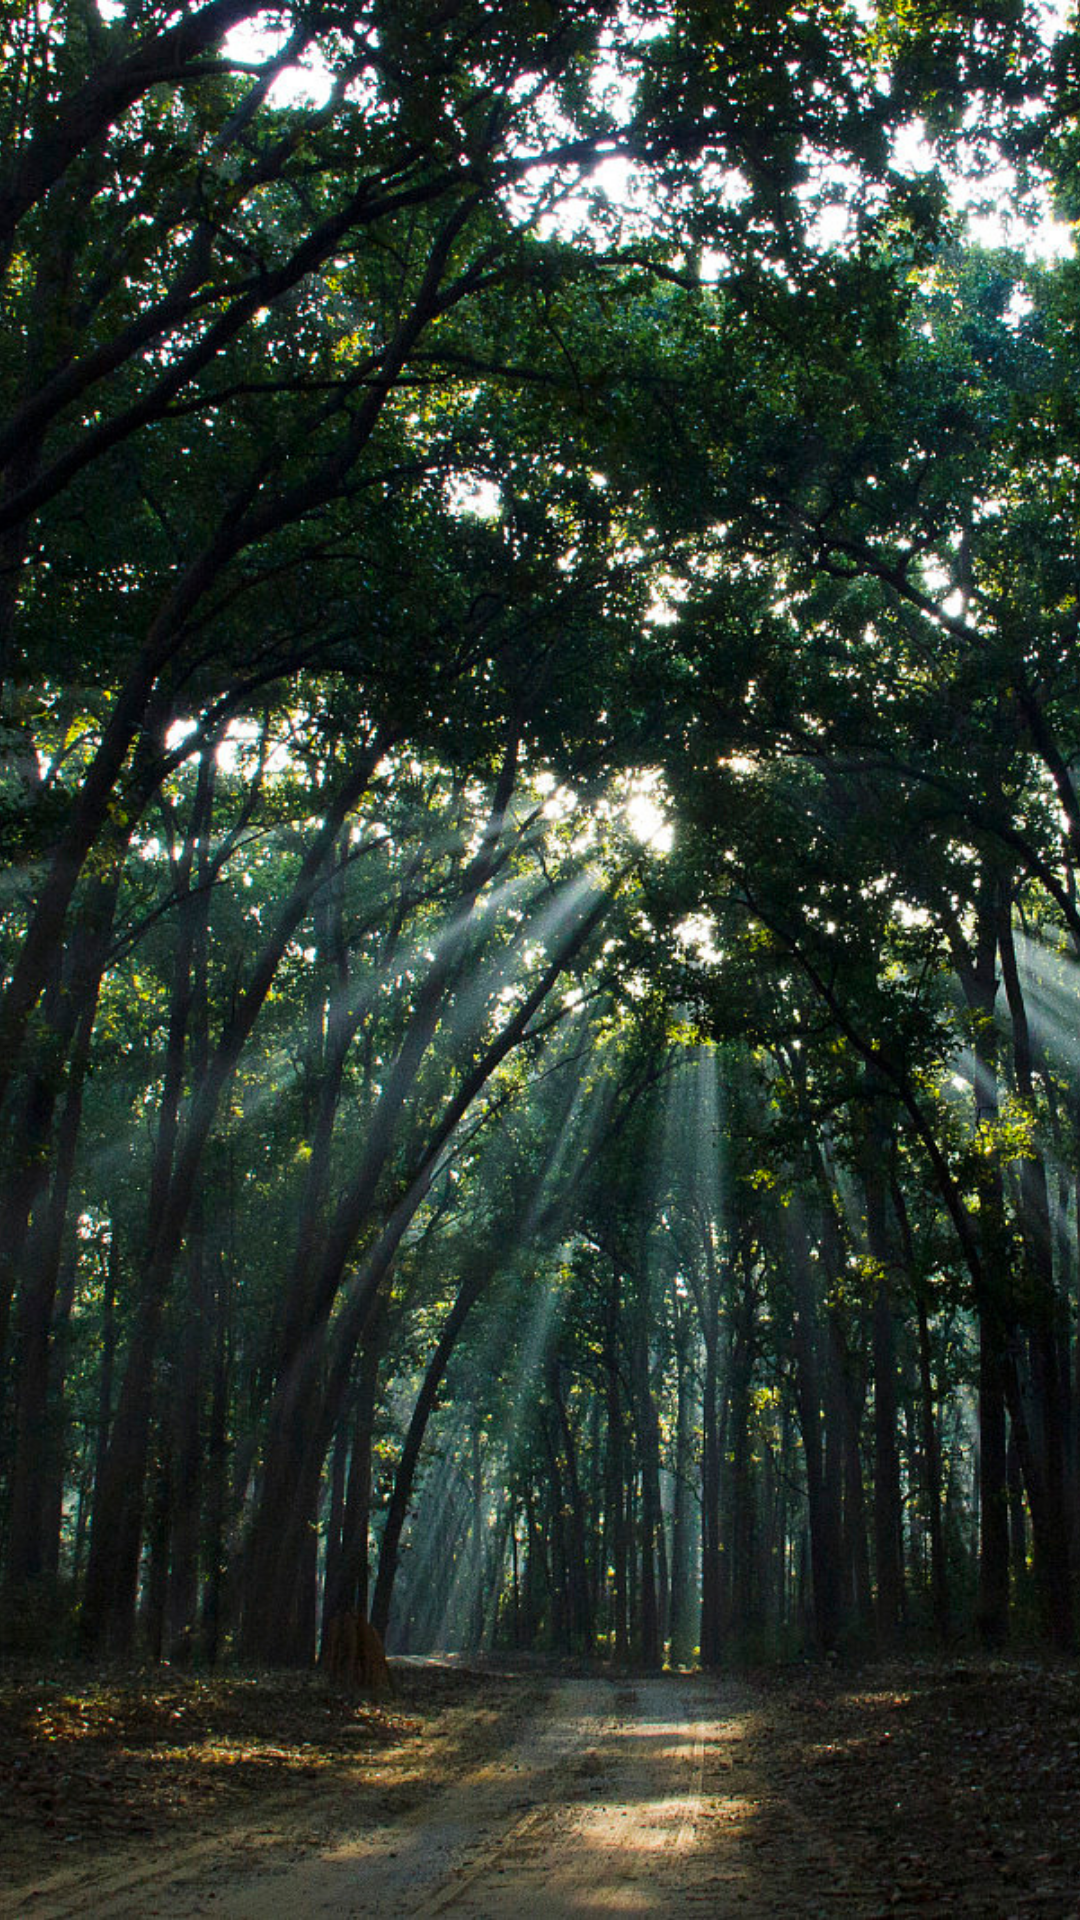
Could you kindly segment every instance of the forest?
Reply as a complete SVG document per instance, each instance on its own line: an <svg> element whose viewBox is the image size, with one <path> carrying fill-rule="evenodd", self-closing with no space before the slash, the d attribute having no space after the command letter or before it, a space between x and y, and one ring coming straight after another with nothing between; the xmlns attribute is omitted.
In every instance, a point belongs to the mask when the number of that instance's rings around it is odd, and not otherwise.
<svg viewBox="0 0 1080 1920"><path fill-rule="evenodd" d="M496 1648L677 1668L917 1646L1074 1648L1080 1559L1080 574L1079 38L1056 12L1006 0L4 0L0 10L0 684L0 1097L0 1628L7 1653L309 1667L338 1615L367 1615L393 1652Z"/></svg>

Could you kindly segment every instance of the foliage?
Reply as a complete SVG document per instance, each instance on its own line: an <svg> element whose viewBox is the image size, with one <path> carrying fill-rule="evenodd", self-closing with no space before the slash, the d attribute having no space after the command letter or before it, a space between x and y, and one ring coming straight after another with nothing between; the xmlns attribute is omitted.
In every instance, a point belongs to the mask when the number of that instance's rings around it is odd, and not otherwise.
<svg viewBox="0 0 1080 1920"><path fill-rule="evenodd" d="M0 98L2 767L0 1341L9 1409L3 1579L8 1637L35 1623L98 1650L309 1660L323 1606L365 1603L369 1548L407 1542L407 1631L609 1650L656 1664L669 1640L712 1661L763 1619L773 1641L898 1631L908 1599L930 1595L939 1634L976 1551L997 1578L996 1632L1032 1561L1049 1637L1068 1645L1074 1525L1077 1091L1070 952L1077 946L1075 269L972 243L948 208L949 169L1015 165L1017 204L1053 168L1063 206L1073 190L1072 38L1047 49L1020 7L695 4L287 8L271 22L228 0L185 10L6 9ZM938 148L921 173L902 158L917 120ZM977 1420L984 1462L975 1514L970 1433Z"/></svg>

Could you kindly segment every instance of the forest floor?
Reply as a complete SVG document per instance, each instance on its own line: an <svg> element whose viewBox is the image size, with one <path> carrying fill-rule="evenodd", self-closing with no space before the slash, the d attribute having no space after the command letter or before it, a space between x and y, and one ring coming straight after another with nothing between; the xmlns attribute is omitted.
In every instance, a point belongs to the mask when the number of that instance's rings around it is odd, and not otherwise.
<svg viewBox="0 0 1080 1920"><path fill-rule="evenodd" d="M192 1678L167 1671L92 1679L76 1668L33 1677L25 1667L0 1671L0 1913L41 1920L70 1916L228 1916L230 1920L421 1916L554 1920L563 1915L738 1915L743 1920L810 1920L810 1916L1080 1916L1080 1676L1073 1666L971 1659L733 1677L674 1674L650 1677L492 1664L395 1662L396 1695L384 1705L345 1699L316 1679L267 1676Z"/></svg>

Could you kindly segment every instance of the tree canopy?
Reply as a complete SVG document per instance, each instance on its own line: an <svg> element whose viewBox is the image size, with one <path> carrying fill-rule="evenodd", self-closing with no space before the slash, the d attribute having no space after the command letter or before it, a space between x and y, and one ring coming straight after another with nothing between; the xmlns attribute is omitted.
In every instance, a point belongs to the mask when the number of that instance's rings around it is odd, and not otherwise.
<svg viewBox="0 0 1080 1920"><path fill-rule="evenodd" d="M75 1L0 8L0 730L0 1100L0 1615L7 1644L306 1663L338 1614L359 1609L400 1647L488 1641L681 1663L919 1633L1072 1642L1080 1513L1080 1068L1074 1039L1080 854L1075 216L1077 37L1018 0L944 6L739 0L447 0L323 6Z"/></svg>

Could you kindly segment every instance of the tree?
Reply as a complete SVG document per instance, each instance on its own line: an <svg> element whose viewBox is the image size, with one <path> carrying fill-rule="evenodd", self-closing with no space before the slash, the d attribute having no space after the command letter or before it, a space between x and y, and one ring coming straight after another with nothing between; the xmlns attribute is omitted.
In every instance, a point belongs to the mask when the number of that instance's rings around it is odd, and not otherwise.
<svg viewBox="0 0 1080 1920"><path fill-rule="evenodd" d="M0 1342L13 1421L3 1467L5 1616L18 1624L71 1572L86 1646L169 1652L308 1660L322 1613L368 1601L368 1540L382 1539L374 1611L415 1637L438 1626L657 1661L692 1651L697 1520L705 1661L805 1627L823 1648L868 1623L873 1578L880 1637L897 1633L929 1581L940 1630L949 1575L942 1455L969 1415L963 1340L980 1334L984 1614L996 1634L1008 1610L1007 1497L1014 1559L1029 1522L1047 1632L1066 1644L1077 1447L1067 1391L1077 1262L1069 1205L1051 1207L1050 1152L1075 1159L1075 1074L1040 1054L1028 924L1076 939L1070 283L945 234L940 181L904 178L890 138L913 111L955 152L974 87L996 140L1037 149L1030 107L1047 72L1013 8L902 12L750 6L360 7L263 21L223 0L182 13L5 15L0 226L6 325L0 388L5 890L0 1019ZM430 1595L395 1585L414 1497L446 1521ZM484 1376L491 1328L530 1368ZM658 807L676 822L673 853L643 847ZM633 182L637 210L609 190L615 165ZM833 245L822 212L835 200L849 226ZM953 1088L971 1041L974 1100Z"/></svg>

